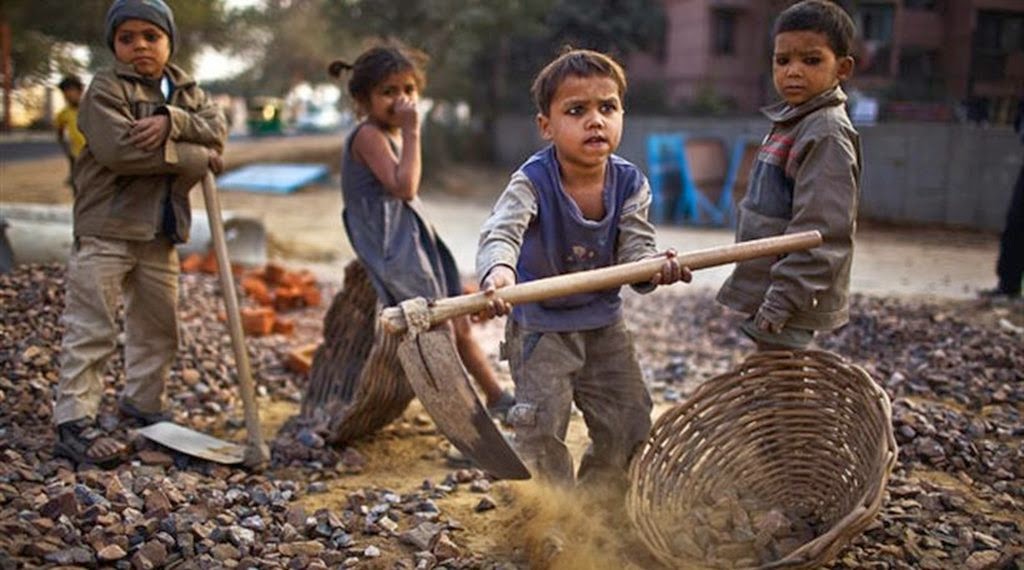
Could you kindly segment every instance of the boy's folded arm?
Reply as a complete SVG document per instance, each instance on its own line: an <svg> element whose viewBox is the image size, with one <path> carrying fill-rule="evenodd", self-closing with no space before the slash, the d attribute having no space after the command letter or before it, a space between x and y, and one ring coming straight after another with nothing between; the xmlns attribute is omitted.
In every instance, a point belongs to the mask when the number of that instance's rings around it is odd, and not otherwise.
<svg viewBox="0 0 1024 570"><path fill-rule="evenodd" d="M820 247L788 254L773 265L771 271L771 283L761 308L762 313L774 323L784 324L794 312L811 308L818 294L833 287L838 272L851 253L857 209L859 180L859 151L854 140L838 135L831 135L812 142L797 170L793 196L793 216L786 229L787 234L818 229L824 240Z"/></svg>
<svg viewBox="0 0 1024 570"><path fill-rule="evenodd" d="M497 201L481 230L476 261L476 273L481 283L495 266L502 265L515 269L526 230L538 211L537 197L529 180L524 174L516 172L512 177L508 185Z"/></svg>
<svg viewBox="0 0 1024 570"><path fill-rule="evenodd" d="M227 127L225 118L219 106L212 102L200 89L196 88L199 92L197 97L204 102L197 111L193 112L171 104L161 107L168 112L170 119L170 130L168 140L200 144L222 153L227 135Z"/></svg>
<svg viewBox="0 0 1024 570"><path fill-rule="evenodd" d="M655 237L655 228L648 218L649 209L652 202L652 196L649 183L645 180L640 189L625 201L619 223L619 232L616 250L616 262L621 264L648 258L658 254ZM632 288L639 293L648 293L654 290L656 286L648 282L630 284Z"/></svg>
<svg viewBox="0 0 1024 570"><path fill-rule="evenodd" d="M177 174L180 166L165 161L163 151L145 151L130 142L133 117L129 102L122 97L123 89L111 79L98 74L87 91L80 107L78 121L79 127L86 139L89 150L99 163L118 174L133 175Z"/></svg>
<svg viewBox="0 0 1024 570"><path fill-rule="evenodd" d="M191 179L200 179L209 168L210 154L210 148L204 145L187 142L178 142L167 140L163 148L164 159L166 163L173 166L175 174Z"/></svg>

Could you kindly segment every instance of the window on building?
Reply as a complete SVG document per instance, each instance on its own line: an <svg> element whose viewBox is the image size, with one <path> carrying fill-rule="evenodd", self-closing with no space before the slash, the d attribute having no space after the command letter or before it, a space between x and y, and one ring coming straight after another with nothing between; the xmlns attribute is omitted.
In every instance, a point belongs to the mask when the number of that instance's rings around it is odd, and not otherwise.
<svg viewBox="0 0 1024 570"><path fill-rule="evenodd" d="M720 9L712 9L712 50L715 55L734 55L736 52L736 38L737 14L734 10Z"/></svg>
<svg viewBox="0 0 1024 570"><path fill-rule="evenodd" d="M974 46L972 66L972 74L978 80L1001 80L1006 78L1006 69L1008 57L1011 53L1024 51L1024 14L1008 12L988 11L979 11L974 35Z"/></svg>
<svg viewBox="0 0 1024 570"><path fill-rule="evenodd" d="M938 50L925 49L916 47L903 47L899 54L899 81L894 83L889 89L890 98L923 101L941 101L945 93L940 66L940 58Z"/></svg>
<svg viewBox="0 0 1024 570"><path fill-rule="evenodd" d="M905 8L912 9L934 11L938 6L938 0L903 0L903 4Z"/></svg>
<svg viewBox="0 0 1024 570"><path fill-rule="evenodd" d="M915 48L905 48L900 51L899 62L900 77L908 79L929 79L938 76L938 68L939 54L937 50L930 50Z"/></svg>
<svg viewBox="0 0 1024 570"><path fill-rule="evenodd" d="M861 2L857 9L857 19L863 40L863 53L859 54L864 66L859 72L869 75L890 75L890 55L892 51L892 45L894 10L893 4L887 3L881 3Z"/></svg>
<svg viewBox="0 0 1024 570"><path fill-rule="evenodd" d="M1024 15L1019 15L1015 17L1007 16L1003 22L1003 27L1001 35L1001 47L1008 52L1017 51L1024 51Z"/></svg>
<svg viewBox="0 0 1024 570"><path fill-rule="evenodd" d="M892 4L884 3L874 4L866 2L860 4L858 11L861 31L865 40L875 41L887 43L891 42L892 38L894 11Z"/></svg>

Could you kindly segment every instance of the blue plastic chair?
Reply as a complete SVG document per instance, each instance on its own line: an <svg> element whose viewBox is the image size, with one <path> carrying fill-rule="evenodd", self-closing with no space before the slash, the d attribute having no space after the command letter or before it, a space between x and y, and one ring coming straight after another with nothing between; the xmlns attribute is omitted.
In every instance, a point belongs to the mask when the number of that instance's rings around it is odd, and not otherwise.
<svg viewBox="0 0 1024 570"><path fill-rule="evenodd" d="M735 227L737 221L737 205L746 192L747 177L760 147L759 141L753 138L743 137L733 142L729 165L724 188L721 198L721 202L728 205L728 222L731 227ZM739 189L739 194L737 195L737 183L741 179L743 187ZM744 161L749 151L749 161Z"/></svg>
<svg viewBox="0 0 1024 570"><path fill-rule="evenodd" d="M750 149L756 149L756 142L746 137L733 141L726 159L726 168L722 191L714 202L699 189L693 169L687 158L687 142L715 137L691 137L685 133L649 134L647 141L649 179L652 193L651 220L657 223L670 222L680 224L688 223L698 225L735 226L736 214L734 203L734 189L740 176L745 154ZM669 204L666 188L667 175L678 171L680 178L680 193L673 206Z"/></svg>
<svg viewBox="0 0 1024 570"><path fill-rule="evenodd" d="M704 225L723 226L727 224L728 214L731 204L723 200L724 196L720 194L717 200L713 202L702 192L698 185L699 179L696 170L695 165L690 162L691 155L688 151L690 142L710 142L715 143L717 148L724 151L724 146L720 138L714 137L688 137L684 134L683 139L684 155L686 159L683 164L684 198L678 206L673 218L678 223L690 223L694 225ZM724 179L729 168L729 157L723 153L723 161L726 172L722 172L720 180Z"/></svg>
<svg viewBox="0 0 1024 570"><path fill-rule="evenodd" d="M652 194L651 220L656 223L663 223L669 221L669 208L666 185L667 175L675 172L684 173L686 162L684 144L685 137L681 134L652 134L647 137L647 150L648 176ZM675 219L681 207L685 209L684 199L685 193L685 174L680 179L680 195L677 199L677 206L671 217Z"/></svg>

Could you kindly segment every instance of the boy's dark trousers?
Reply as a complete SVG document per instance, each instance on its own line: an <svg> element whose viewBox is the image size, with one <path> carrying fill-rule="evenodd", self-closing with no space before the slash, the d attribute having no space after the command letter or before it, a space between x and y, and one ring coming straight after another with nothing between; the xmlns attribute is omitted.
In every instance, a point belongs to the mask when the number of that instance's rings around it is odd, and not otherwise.
<svg viewBox="0 0 1024 570"><path fill-rule="evenodd" d="M1000 250L997 265L997 274L999 279L998 290L1001 294L1016 295L1021 294L1022 278L1024 274L1024 165L1023 163L1017 180L1009 208L1007 212L1006 220L1000 243Z"/></svg>

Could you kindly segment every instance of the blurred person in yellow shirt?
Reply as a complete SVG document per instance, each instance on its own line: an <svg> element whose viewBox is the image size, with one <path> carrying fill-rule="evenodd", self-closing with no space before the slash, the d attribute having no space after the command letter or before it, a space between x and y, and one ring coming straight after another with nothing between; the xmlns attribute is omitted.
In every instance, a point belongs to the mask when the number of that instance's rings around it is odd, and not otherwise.
<svg viewBox="0 0 1024 570"><path fill-rule="evenodd" d="M57 139L69 161L69 175L67 181L70 185L71 178L71 171L74 167L74 163L86 144L86 139L79 129L77 123L78 109L84 88L82 81L76 76L71 75L63 78L58 86L62 93L66 103L65 107L56 115L55 125L57 132Z"/></svg>

